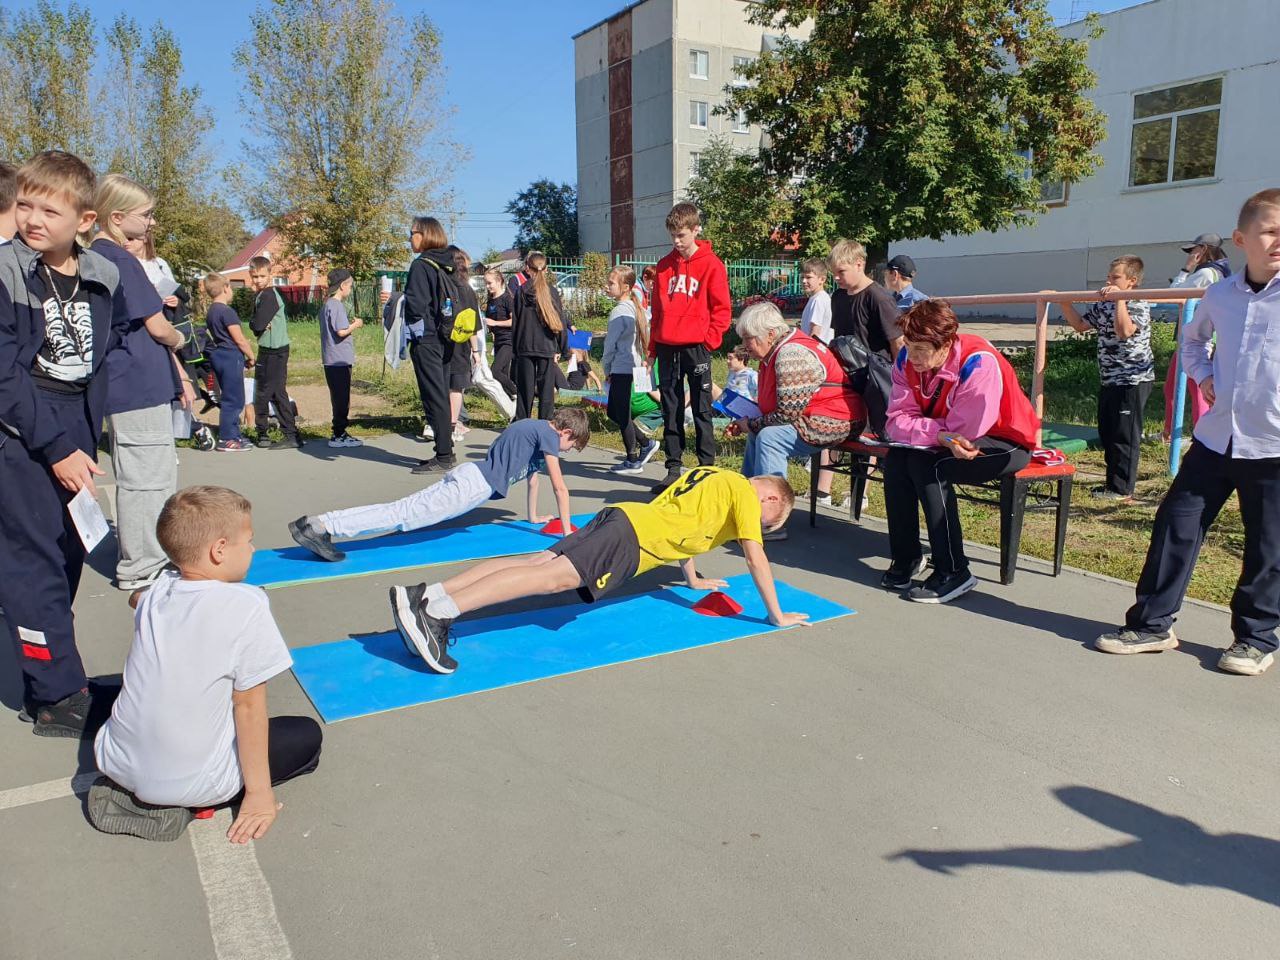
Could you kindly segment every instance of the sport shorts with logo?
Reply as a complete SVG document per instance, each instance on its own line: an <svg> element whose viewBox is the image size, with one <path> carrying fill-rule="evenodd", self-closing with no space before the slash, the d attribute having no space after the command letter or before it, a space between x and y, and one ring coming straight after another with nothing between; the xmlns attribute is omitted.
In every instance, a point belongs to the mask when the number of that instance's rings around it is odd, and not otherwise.
<svg viewBox="0 0 1280 960"><path fill-rule="evenodd" d="M584 602L592 603L618 585L635 576L639 562L640 550L635 531L628 517L620 510L610 507L602 510L585 526L565 537L549 549L551 553L567 557L584 581L577 591Z"/></svg>

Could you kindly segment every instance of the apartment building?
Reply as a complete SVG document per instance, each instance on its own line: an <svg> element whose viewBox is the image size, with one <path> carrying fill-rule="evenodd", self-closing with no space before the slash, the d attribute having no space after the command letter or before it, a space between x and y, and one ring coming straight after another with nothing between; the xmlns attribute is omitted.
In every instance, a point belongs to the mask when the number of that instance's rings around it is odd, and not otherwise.
<svg viewBox="0 0 1280 960"><path fill-rule="evenodd" d="M641 256L661 254L670 247L663 220L672 205L680 200L702 149L712 136L722 136L746 152L760 148L762 130L745 122L745 116L717 115L716 108L724 103L726 86L741 82L738 71L776 41L776 37L747 21L749 4L743 0L640 0L574 36L579 230L582 249Z"/></svg>

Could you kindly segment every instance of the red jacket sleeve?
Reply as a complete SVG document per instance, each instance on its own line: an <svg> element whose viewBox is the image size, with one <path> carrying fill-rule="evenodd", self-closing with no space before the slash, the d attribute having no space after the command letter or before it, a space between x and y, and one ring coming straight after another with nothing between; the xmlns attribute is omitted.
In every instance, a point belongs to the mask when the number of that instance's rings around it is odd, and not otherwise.
<svg viewBox="0 0 1280 960"><path fill-rule="evenodd" d="M707 339L704 344L711 350L717 350L721 345L725 334L730 327L732 316L732 306L726 266L717 257L712 274L708 278L706 290L708 299L709 319Z"/></svg>

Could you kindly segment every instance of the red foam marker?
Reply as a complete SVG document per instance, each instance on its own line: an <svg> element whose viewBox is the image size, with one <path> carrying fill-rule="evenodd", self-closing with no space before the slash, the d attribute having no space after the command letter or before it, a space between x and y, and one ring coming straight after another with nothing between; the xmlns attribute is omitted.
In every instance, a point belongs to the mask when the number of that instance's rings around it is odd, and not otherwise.
<svg viewBox="0 0 1280 960"><path fill-rule="evenodd" d="M193 818L197 820L205 820L213 818L215 812L214 808L198 808L193 811Z"/></svg>
<svg viewBox="0 0 1280 960"><path fill-rule="evenodd" d="M692 606L694 611L705 616L735 616L743 611L743 607L728 595L719 591L712 591Z"/></svg>
<svg viewBox="0 0 1280 960"><path fill-rule="evenodd" d="M544 534L553 535L562 535L562 524L560 519L554 519L541 528L540 532ZM578 529L571 526L569 532L571 533Z"/></svg>

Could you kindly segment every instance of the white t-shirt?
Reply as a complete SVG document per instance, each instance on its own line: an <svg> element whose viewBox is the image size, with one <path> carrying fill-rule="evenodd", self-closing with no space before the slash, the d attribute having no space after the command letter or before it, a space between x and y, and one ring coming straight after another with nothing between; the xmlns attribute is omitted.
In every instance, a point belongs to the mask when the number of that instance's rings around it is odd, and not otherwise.
<svg viewBox="0 0 1280 960"><path fill-rule="evenodd" d="M830 342L832 335L832 315L830 294L824 289L812 295L807 301L803 311L800 325L802 332L825 343Z"/></svg>
<svg viewBox="0 0 1280 960"><path fill-rule="evenodd" d="M144 593L135 614L134 639L125 664L123 687L109 719L95 738L95 757L99 770L147 803L172 806L209 806L231 799L244 787L237 752L232 701L233 691L245 691L292 667L292 659L270 611L265 591L242 583L185 580L168 572Z"/></svg>

